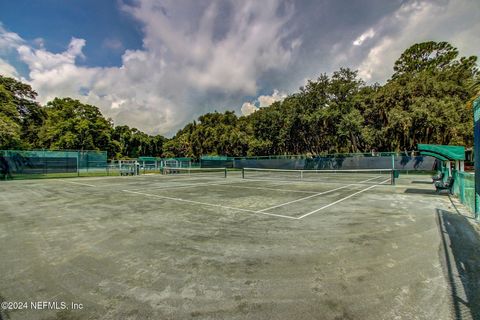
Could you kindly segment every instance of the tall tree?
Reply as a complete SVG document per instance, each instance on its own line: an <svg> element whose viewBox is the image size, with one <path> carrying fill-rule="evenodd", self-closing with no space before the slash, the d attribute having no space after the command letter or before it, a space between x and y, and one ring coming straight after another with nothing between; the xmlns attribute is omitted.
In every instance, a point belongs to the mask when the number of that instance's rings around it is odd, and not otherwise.
<svg viewBox="0 0 480 320"><path fill-rule="evenodd" d="M3 100L7 99L11 105L12 105L16 108L16 115L11 119L19 126L21 143L16 146L26 148L39 146L38 135L38 130L44 122L45 114L40 105L35 101L37 94L31 87L31 86L18 81L12 78L0 75L0 85L3 89L2 90ZM5 126L5 113L2 117ZM8 94L9 98L6 98L6 91ZM11 130L6 131L11 132Z"/></svg>
<svg viewBox="0 0 480 320"><path fill-rule="evenodd" d="M462 57L458 60L458 50L447 43L426 42L414 45L406 50L397 61L394 68L395 72L391 79L377 92L373 109L381 120L376 126L382 133L384 137L381 148L386 150L391 149L413 149L419 143L430 143L471 145L473 134L471 116L471 112L467 107L467 102L474 94L474 90L468 85L478 77L478 71L476 67L476 57Z"/></svg>
<svg viewBox="0 0 480 320"><path fill-rule="evenodd" d="M14 103L14 99L11 93L6 90L4 86L0 84L0 149L22 148L21 131L21 126L19 125L20 119L19 121L20 116Z"/></svg>
<svg viewBox="0 0 480 320"><path fill-rule="evenodd" d="M53 149L103 150L108 150L111 141L112 122L104 118L97 107L90 105L81 103L80 101L69 98L56 98L45 106L47 118L40 132L40 141L43 147Z"/></svg>

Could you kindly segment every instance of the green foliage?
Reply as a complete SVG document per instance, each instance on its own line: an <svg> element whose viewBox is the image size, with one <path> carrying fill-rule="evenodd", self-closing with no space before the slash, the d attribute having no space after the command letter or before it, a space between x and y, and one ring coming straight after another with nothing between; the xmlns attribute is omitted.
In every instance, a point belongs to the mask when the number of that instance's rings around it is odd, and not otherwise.
<svg viewBox="0 0 480 320"><path fill-rule="evenodd" d="M113 129L112 136L116 145L116 149L111 153L119 157L137 158L140 156L146 155L153 156L161 156L163 145L165 139L162 135L150 136L142 132L135 128L130 128L127 126L118 126Z"/></svg>
<svg viewBox="0 0 480 320"><path fill-rule="evenodd" d="M313 154L347 152L367 152L374 149L379 151L412 150L419 143L454 144L469 146L473 145L473 136L471 102L480 94L479 77L475 57L459 57L457 49L445 42L434 42L430 41L413 45L404 52L394 64L394 73L385 85L366 85L358 76L357 72L343 67L329 76L323 73L315 80L309 80L304 87L281 102L277 102L248 116L237 117L232 111L207 113L187 125L172 138L167 139L160 135L152 136L124 125L114 127L112 121L103 117L98 108L69 98L55 99L42 108L35 100L37 94L27 85L10 78L0 76L0 148L96 149L107 150L110 158L135 158L141 156L190 157L197 159L204 155L220 155L233 156L285 154Z"/></svg>
<svg viewBox="0 0 480 320"><path fill-rule="evenodd" d="M394 64L394 73L393 78L407 74L414 74L419 72L428 70L430 71L443 69L447 67L455 60L458 55L458 50L446 42L438 42L431 41L415 44L406 50Z"/></svg>
<svg viewBox="0 0 480 320"><path fill-rule="evenodd" d="M236 116L234 112L228 111L224 113L213 112L205 114L199 117L197 121L187 124L183 129L178 132L174 138L165 143L164 150L166 156L190 157L198 160L203 155L218 155L241 154L246 154L248 146L247 135L244 129L243 121Z"/></svg>
<svg viewBox="0 0 480 320"><path fill-rule="evenodd" d="M1 121L0 148L17 147L36 147L38 144L37 131L44 121L44 114L42 109L38 103L34 101L37 94L29 85L22 83L12 78L0 76L0 115Z"/></svg>
<svg viewBox="0 0 480 320"><path fill-rule="evenodd" d="M98 108L94 106L82 103L77 100L66 98L56 98L45 106L45 110L47 118L39 134L41 146L45 148L56 149L101 150L106 150L111 142L111 130L112 124L104 118Z"/></svg>

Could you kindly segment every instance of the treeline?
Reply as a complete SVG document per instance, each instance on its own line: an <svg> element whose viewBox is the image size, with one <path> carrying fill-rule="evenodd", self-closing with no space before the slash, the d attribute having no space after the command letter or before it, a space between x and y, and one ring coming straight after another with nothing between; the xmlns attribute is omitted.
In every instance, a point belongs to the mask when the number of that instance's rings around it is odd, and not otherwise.
<svg viewBox="0 0 480 320"><path fill-rule="evenodd" d="M37 94L30 86L9 78L0 75L0 149L48 149L57 150L61 149L84 150L107 150L110 158L123 158L128 157L135 158L142 155L161 155L166 138L160 135L152 136L146 134L137 129L126 126L114 126L111 119L105 119L97 107L82 103L77 100L66 98L56 98L43 106L35 101Z"/></svg>
<svg viewBox="0 0 480 320"><path fill-rule="evenodd" d="M107 150L110 157L137 157L141 155L170 157L179 156L198 158L203 155L226 155L231 156L293 154L322 154L326 153L413 150L418 143L453 144L473 146L473 126L471 102L478 92L479 77L475 57L459 57L457 49L445 42L427 42L414 45L405 51L394 64L394 73L385 85L366 85L356 72L344 67L328 76L324 73L281 102L277 102L250 115L238 117L233 111L208 113L188 124L171 139L158 135L151 136L129 126L114 126L112 121L103 117L98 108L69 98L57 98L43 106L35 102L36 94L31 87L10 78L0 76L0 149L18 148L75 149Z"/></svg>

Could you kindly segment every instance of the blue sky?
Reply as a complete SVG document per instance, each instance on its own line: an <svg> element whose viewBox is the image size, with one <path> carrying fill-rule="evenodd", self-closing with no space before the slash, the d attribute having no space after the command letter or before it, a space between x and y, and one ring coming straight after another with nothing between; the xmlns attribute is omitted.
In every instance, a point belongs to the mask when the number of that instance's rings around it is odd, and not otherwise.
<svg viewBox="0 0 480 320"><path fill-rule="evenodd" d="M188 122L208 111L235 110L239 115L253 112L296 91L309 79L314 79L322 73L330 73L343 66L358 70L359 76L368 83L385 82L391 74L394 62L406 48L415 43L428 40L447 41L459 49L462 56L477 55L480 51L480 0L347 0L343 1L323 0L221 0L181 0L16 0L0 2L0 73L30 83L39 94L40 103L45 103L55 97L69 96L97 106L118 125L125 124L153 134L159 133L170 136Z"/></svg>
<svg viewBox="0 0 480 320"><path fill-rule="evenodd" d="M142 45L142 36L141 25L126 13L118 9L119 2L115 0L43 0L39 1L23 0L0 1L0 20L5 27L21 35L24 40L31 41L38 39L43 39L45 48L49 51L57 53L63 51L73 37L86 39L88 44L83 51L86 59L79 60L79 64L90 66L121 66L121 57L125 49L140 49Z"/></svg>

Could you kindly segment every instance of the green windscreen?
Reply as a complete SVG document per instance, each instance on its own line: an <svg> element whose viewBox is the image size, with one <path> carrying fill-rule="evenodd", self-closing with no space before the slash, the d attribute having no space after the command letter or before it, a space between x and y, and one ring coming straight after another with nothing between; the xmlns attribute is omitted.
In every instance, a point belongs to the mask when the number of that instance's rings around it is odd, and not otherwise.
<svg viewBox="0 0 480 320"><path fill-rule="evenodd" d="M461 203L467 206L471 212L475 212L475 174L468 172L460 172L454 169L452 173L454 179L453 190L454 194L457 196Z"/></svg>
<svg viewBox="0 0 480 320"><path fill-rule="evenodd" d="M96 172L103 172L107 170L107 153L104 151L90 151L38 150L0 150L0 180L18 179L48 177L59 177L78 176Z"/></svg>

